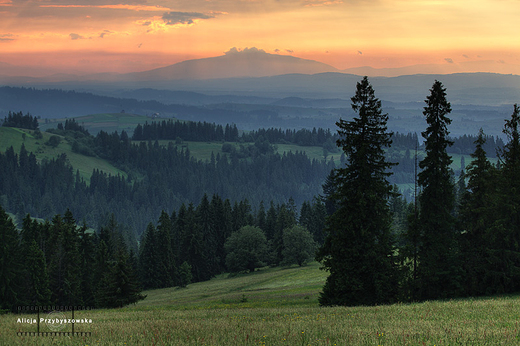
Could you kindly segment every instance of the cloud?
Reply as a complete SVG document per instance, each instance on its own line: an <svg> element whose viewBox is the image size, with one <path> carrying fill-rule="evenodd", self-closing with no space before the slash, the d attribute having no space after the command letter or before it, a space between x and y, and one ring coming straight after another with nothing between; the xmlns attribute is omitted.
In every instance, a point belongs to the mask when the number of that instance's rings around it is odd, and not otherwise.
<svg viewBox="0 0 520 346"><path fill-rule="evenodd" d="M237 47L232 47L230 50L224 53L225 55L244 54L249 54L266 53L265 50L254 47L249 48L247 47L242 50L235 48Z"/></svg>
<svg viewBox="0 0 520 346"><path fill-rule="evenodd" d="M295 51L294 50L286 49L286 53L287 52L291 54Z"/></svg>
<svg viewBox="0 0 520 346"><path fill-rule="evenodd" d="M167 25L186 24L193 24L195 19L209 19L214 18L214 15L206 14L195 12L167 12L163 14L162 18Z"/></svg>
<svg viewBox="0 0 520 346"><path fill-rule="evenodd" d="M104 30L99 36L99 38L105 38L103 37L109 34L113 33L113 32L108 30Z"/></svg>
<svg viewBox="0 0 520 346"><path fill-rule="evenodd" d="M462 56L467 59L469 59L469 56L465 54L462 55Z"/></svg>
<svg viewBox="0 0 520 346"><path fill-rule="evenodd" d="M357 51L359 55L363 55L363 52L358 50L359 51Z"/></svg>
<svg viewBox="0 0 520 346"><path fill-rule="evenodd" d="M0 34L0 41L14 41L15 39L13 34Z"/></svg>
<svg viewBox="0 0 520 346"><path fill-rule="evenodd" d="M50 0L52 1L47 1L43 4L40 3L39 6L54 7L63 7L76 6L78 7L83 6L87 7L106 6L137 6L139 5L146 6L147 2L146 0L110 0L76 0L72 1L68 0ZM25 2L25 0L14 0L20 2ZM71 5L72 2L75 5Z"/></svg>
<svg viewBox="0 0 520 346"><path fill-rule="evenodd" d="M445 58L444 60L449 63L452 64L454 63L453 59L451 58Z"/></svg>
<svg viewBox="0 0 520 346"><path fill-rule="evenodd" d="M305 7L317 7L333 5L339 4L343 4L343 1L337 0L330 1L328 0L308 0L305 2L310 2L305 5Z"/></svg>
<svg viewBox="0 0 520 346"><path fill-rule="evenodd" d="M69 36L72 40L84 39L86 38L76 33L70 33Z"/></svg>
<svg viewBox="0 0 520 346"><path fill-rule="evenodd" d="M275 49L274 51L275 53L279 53L280 51L280 49Z"/></svg>
<svg viewBox="0 0 520 346"><path fill-rule="evenodd" d="M138 46L138 48L141 48L142 44L141 42Z"/></svg>
<svg viewBox="0 0 520 346"><path fill-rule="evenodd" d="M101 9L118 10L143 11L153 12L166 11L171 9L166 7L152 6L143 5L135 4L105 4L101 2L100 4L95 4L91 3L85 4L73 4L75 5L67 4L52 4L40 5L37 7L44 8L77 8L75 9L82 8Z"/></svg>

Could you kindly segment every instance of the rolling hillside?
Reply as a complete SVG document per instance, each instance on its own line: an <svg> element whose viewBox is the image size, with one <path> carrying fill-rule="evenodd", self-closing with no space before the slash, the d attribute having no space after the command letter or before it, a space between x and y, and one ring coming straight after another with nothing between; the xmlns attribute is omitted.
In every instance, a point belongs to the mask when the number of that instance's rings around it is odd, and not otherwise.
<svg viewBox="0 0 520 346"><path fill-rule="evenodd" d="M34 153L38 162L46 159L49 160L62 154L66 154L69 162L75 171L79 170L80 176L88 182L92 173L93 169L98 169L110 174L115 175L119 174L125 177L128 175L125 172L115 167L107 161L96 157L89 157L72 152L71 143L68 143L66 139L62 137L61 143L55 148L45 144L53 134L42 132L43 138L37 139L33 137L34 131L23 129L4 127L0 127L0 152L5 152L7 148L12 146L15 153L19 153L23 143L27 151Z"/></svg>

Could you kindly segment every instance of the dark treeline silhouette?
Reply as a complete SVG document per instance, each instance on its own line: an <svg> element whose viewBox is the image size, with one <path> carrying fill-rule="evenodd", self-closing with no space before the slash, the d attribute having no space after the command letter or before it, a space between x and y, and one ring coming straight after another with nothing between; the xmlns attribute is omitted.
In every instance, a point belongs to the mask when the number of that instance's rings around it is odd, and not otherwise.
<svg viewBox="0 0 520 346"><path fill-rule="evenodd" d="M38 129L39 124L36 116L33 117L29 112L25 115L21 112L11 112L11 110L6 118L5 116L2 126L9 127L15 127L27 129L34 130Z"/></svg>
<svg viewBox="0 0 520 346"><path fill-rule="evenodd" d="M190 141L223 141L234 142L238 141L249 142L255 142L261 137L273 144L288 143L297 144L303 146L321 146L328 141L332 143L337 139L329 129L317 128L311 130L305 129L296 130L276 128L262 129L246 132L244 132L241 136L235 124L223 126L214 123L200 122L193 122L166 120L159 122L144 123L144 125L138 124L133 133L132 140L173 140L180 139Z"/></svg>
<svg viewBox="0 0 520 346"><path fill-rule="evenodd" d="M141 289L137 275L137 259L124 240L121 227L112 216L105 225L100 228L99 232L91 233L86 226L78 227L71 212L67 210L62 217L58 214L52 217L52 221L38 222L27 215L23 220L21 229L17 230L12 221L0 205L0 236L2 240L2 251L0 255L3 270L0 275L0 309L15 311L17 306L87 306L93 308L104 308L121 307L145 298L140 293Z"/></svg>

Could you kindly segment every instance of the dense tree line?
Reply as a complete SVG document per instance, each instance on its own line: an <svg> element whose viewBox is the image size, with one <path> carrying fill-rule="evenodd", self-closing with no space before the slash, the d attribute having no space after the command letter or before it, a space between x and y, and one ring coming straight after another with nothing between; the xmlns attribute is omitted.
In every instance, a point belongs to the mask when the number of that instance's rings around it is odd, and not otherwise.
<svg viewBox="0 0 520 346"><path fill-rule="evenodd" d="M175 286L184 286L188 283L207 280L223 272L234 272L253 271L258 267L296 264L301 265L314 257L315 244L321 244L324 238L323 228L327 214L323 203L319 197L304 203L298 212L293 200L279 204L270 203L268 209L262 202L255 213L247 200L231 203L229 199L224 199L214 194L211 199L204 195L198 206L182 204L179 209L169 214L163 210L156 224L149 223L141 239L139 262L141 280L144 288L148 289Z"/></svg>
<svg viewBox="0 0 520 346"><path fill-rule="evenodd" d="M457 179L450 168L452 160L447 151L454 141L449 136L451 104L447 101L446 89L436 80L425 101L424 114L428 126L423 133L425 156L420 159L417 181L419 189L416 201L407 205L390 185L388 177L392 163L383 156L383 148L390 148L392 134L386 131L387 115L382 113L381 105L366 77L358 84L356 94L352 99L352 109L360 115L351 121L340 120L338 124L340 137L339 144L348 157L345 168L335 169L328 177L324 187L327 208L332 213L325 225L326 238L316 257L330 273L320 298L321 305L368 305L386 303L520 292L520 200L518 196L520 177L520 108L515 105L510 119L506 120L503 131L508 141L498 152L498 165L492 165L486 156L485 143L490 139L481 131L474 139L473 160Z"/></svg>
<svg viewBox="0 0 520 346"><path fill-rule="evenodd" d="M164 120L160 122L147 122L143 125L139 124L136 127L132 136L132 140L175 140L178 138L189 141L238 141L239 137L239 133L236 125L228 125L224 126L213 123L201 122Z"/></svg>
<svg viewBox="0 0 520 346"><path fill-rule="evenodd" d="M33 116L29 113L23 115L22 111L18 112L12 112L10 111L3 121L2 126L9 127L15 127L27 129L34 130L38 129L39 124L36 116Z"/></svg>
<svg viewBox="0 0 520 346"><path fill-rule="evenodd" d="M460 154L472 154L475 149L475 142L478 138L477 134L473 135L465 135L457 137L451 139L453 143L450 147L450 152ZM504 147L504 141L499 137L488 136L483 134L485 141L482 148L487 152L488 157L495 158L497 157L497 153Z"/></svg>
<svg viewBox="0 0 520 346"><path fill-rule="evenodd" d="M0 309L15 311L16 306L87 306L95 308L121 307L143 299L136 271L137 265L136 258L125 242L121 229L113 217L96 233L90 232L85 225L78 227L72 214L68 209L63 216L56 214L51 221L39 222L27 215L23 220L21 230L17 229L2 207L0 207L0 237L2 241L0 281Z"/></svg>
<svg viewBox="0 0 520 346"><path fill-rule="evenodd" d="M243 132L241 136L235 124L223 126L216 123L164 120L159 122L144 123L144 125L138 124L132 136L132 140L175 140L180 139L190 141L219 141L234 142L238 141L247 142L255 142L261 137L273 144L288 143L304 146L322 146L328 142L332 144L338 139L333 135L329 129L320 128L293 130L289 129L283 130L279 128L260 129L255 131Z"/></svg>

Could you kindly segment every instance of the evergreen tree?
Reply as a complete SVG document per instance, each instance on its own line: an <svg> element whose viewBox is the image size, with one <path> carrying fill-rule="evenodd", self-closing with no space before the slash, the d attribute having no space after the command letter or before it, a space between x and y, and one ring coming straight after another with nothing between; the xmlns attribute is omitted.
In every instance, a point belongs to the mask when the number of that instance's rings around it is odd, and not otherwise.
<svg viewBox="0 0 520 346"><path fill-rule="evenodd" d="M337 143L343 150L347 158L346 167L337 169L334 174L335 191L332 196L336 203L337 209L327 220L326 228L327 234L324 244L318 252L317 258L330 273L319 299L320 305L368 305L390 303L396 299L398 286L398 275L396 267L391 229L392 219L387 201L392 189L386 178L391 174L387 170L393 165L385 160L384 148L390 146L392 133L387 132L388 115L382 113L381 101L377 99L367 77L357 84L355 96L351 98L352 108L358 115L351 121L341 120L337 122L339 139Z"/></svg>
<svg viewBox="0 0 520 346"><path fill-rule="evenodd" d="M192 269L190 265L185 261L180 265L179 270L179 287L184 288L189 284L191 283L192 277Z"/></svg>
<svg viewBox="0 0 520 346"><path fill-rule="evenodd" d="M21 299L20 295L22 286L20 280L22 276L21 256L19 235L11 219L0 205L0 309L7 309L15 311L15 307L21 303Z"/></svg>
<svg viewBox="0 0 520 346"><path fill-rule="evenodd" d="M159 258L160 254L156 251L157 245L157 237L156 230L152 223L149 224L144 234L141 246L139 259L140 275L140 279L144 289L151 289L161 287L161 283L159 275Z"/></svg>
<svg viewBox="0 0 520 346"><path fill-rule="evenodd" d="M231 217L232 213L231 206L229 200L224 201L217 195L213 195L210 206L211 217L212 221L212 226L214 230L214 234L216 241L216 255L219 260L217 273L219 273L225 270L225 258L226 256L224 246L226 240L231 233L232 223Z"/></svg>
<svg viewBox="0 0 520 346"><path fill-rule="evenodd" d="M313 236L313 237L317 244L321 246L324 242L325 236L324 231L327 214L326 207L321 198L315 197L313 201L312 208L312 222L311 226L309 230Z"/></svg>
<svg viewBox="0 0 520 346"><path fill-rule="evenodd" d="M48 263L50 282L50 286L52 293L52 303L67 305L83 305L81 286L81 274L79 251L79 240L78 233L75 222L71 212L67 210L63 218L58 214L53 218L51 227L50 242L52 245L52 249Z"/></svg>
<svg viewBox="0 0 520 346"><path fill-rule="evenodd" d="M129 304L135 303L140 300L145 299L146 296L140 294L140 290L136 276L132 269L128 255L124 249L121 249L116 256L116 261L111 265L109 270L105 273L103 281L105 284L102 290L102 298L100 304L101 307L122 307Z"/></svg>
<svg viewBox="0 0 520 346"><path fill-rule="evenodd" d="M110 259L110 255L106 244L104 240L99 240L99 243L97 244L93 271L94 285L94 296L95 306L102 307L109 306L109 302L112 297L107 296L106 288L109 284L110 268L113 263Z"/></svg>
<svg viewBox="0 0 520 346"><path fill-rule="evenodd" d="M203 276L208 279L219 273L220 266L219 249L218 247L219 243L218 241L214 223L215 220L210 205L207 195L205 193L196 210L196 221L201 233L203 243L205 247L204 252L204 256L206 259Z"/></svg>
<svg viewBox="0 0 520 346"><path fill-rule="evenodd" d="M290 205L282 204L279 208L277 215L276 223L275 228L275 232L273 238L271 242L271 250L273 263L271 264L279 265L283 262L283 253L284 243L283 236L284 230L292 227L296 225L296 217L294 209Z"/></svg>
<svg viewBox="0 0 520 346"><path fill-rule="evenodd" d="M89 232L85 222L79 231L80 240L79 241L79 248L81 267L81 289L83 297L83 301L86 306L95 306L96 303L95 298L96 290L95 285L93 268L95 268L96 252L95 234Z"/></svg>
<svg viewBox="0 0 520 346"><path fill-rule="evenodd" d="M265 229L263 229L266 235L267 240L269 241L273 239L274 237L276 226L277 215L277 211L273 201L270 201L270 206L266 214Z"/></svg>
<svg viewBox="0 0 520 346"><path fill-rule="evenodd" d="M453 143L448 138L449 133L447 127L452 121L447 116L451 111L451 106L446 97L446 91L441 82L435 81L426 102L423 113L426 117L428 128L421 134L425 139L425 145L426 157L418 164L422 170L418 175L418 183L423 189L419 197L420 205L420 214L421 242L418 254L419 265L418 270L419 289L420 299L432 299L452 297L461 293L461 272L455 225L454 210L455 204L454 185L451 179L450 165L452 161L447 152L447 147Z"/></svg>
<svg viewBox="0 0 520 346"><path fill-rule="evenodd" d="M468 179L467 190L462 197L460 215L461 225L464 232L461 238L461 248L464 261L465 276L464 287L466 294L471 295L491 294L497 292L497 288L493 283L492 277L500 276L495 265L490 265L493 261L493 255L496 251L493 239L493 227L497 198L496 182L497 178L496 170L488 160L484 148L486 138L481 128L477 140L474 142L476 146L475 151L471 156L473 160L468 166L466 175Z"/></svg>
<svg viewBox="0 0 520 346"><path fill-rule="evenodd" d="M492 263L495 268L492 285L499 292L515 292L520 290L520 171L520 108L515 104L511 118L506 120L503 131L508 140L503 149L499 151L500 177L498 185L499 193L498 205L495 211L496 221L492 227L493 236L491 241L492 245L491 255Z"/></svg>
<svg viewBox="0 0 520 346"><path fill-rule="evenodd" d="M166 287L170 287L175 284L176 270L173 252L171 246L172 223L169 215L163 210L161 213L156 233L156 246L154 250L158 253L157 260L158 260L157 267L157 273L159 284L159 288Z"/></svg>
<svg viewBox="0 0 520 346"><path fill-rule="evenodd" d="M325 202L326 212L327 210L327 215L332 215L336 211L337 207L335 199L333 198L337 186L334 180L335 178L335 171L332 169L326 178L325 182L322 186L323 191L324 195L323 198Z"/></svg>
<svg viewBox="0 0 520 346"><path fill-rule="evenodd" d="M46 306L50 304L51 294L49 286L49 278L46 266L45 258L42 250L38 246L35 240L33 239L25 252L24 262L25 266L25 283L24 281L25 288L23 293L25 294L24 304L35 306Z"/></svg>
<svg viewBox="0 0 520 346"><path fill-rule="evenodd" d="M206 248L203 239L203 235L199 226L197 223L196 212L192 203L190 203L186 211L185 223L183 231L181 235L181 260L186 260L190 266L191 264L193 279L196 282L208 280L212 277L207 269L208 267Z"/></svg>

